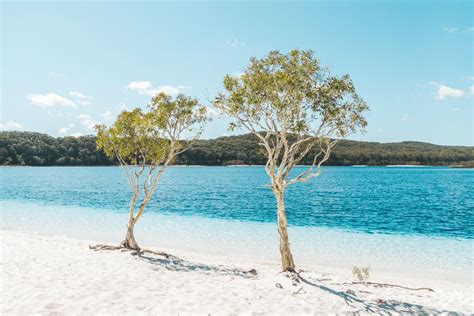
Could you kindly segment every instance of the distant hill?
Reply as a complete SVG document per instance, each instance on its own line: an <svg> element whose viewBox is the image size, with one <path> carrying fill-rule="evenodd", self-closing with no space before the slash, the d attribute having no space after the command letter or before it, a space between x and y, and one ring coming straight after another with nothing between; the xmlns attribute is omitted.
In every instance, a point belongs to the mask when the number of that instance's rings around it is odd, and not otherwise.
<svg viewBox="0 0 474 316"><path fill-rule="evenodd" d="M114 165L113 161L109 160L103 153L96 150L95 143L95 136L67 137L60 137L56 138L48 135L34 132L5 131L0 133L0 165L55 166L83 166ZM340 140L334 148L331 157L325 165L401 165L405 164L422 165L455 165L474 166L474 147L460 146L445 146L419 142L408 141L396 143L383 143ZM176 163L192 165L236 165L240 164L253 165L266 164L255 136L250 134L236 136L222 137L210 140L200 140L191 148L180 156ZM304 162L308 164L312 162L311 153Z"/></svg>

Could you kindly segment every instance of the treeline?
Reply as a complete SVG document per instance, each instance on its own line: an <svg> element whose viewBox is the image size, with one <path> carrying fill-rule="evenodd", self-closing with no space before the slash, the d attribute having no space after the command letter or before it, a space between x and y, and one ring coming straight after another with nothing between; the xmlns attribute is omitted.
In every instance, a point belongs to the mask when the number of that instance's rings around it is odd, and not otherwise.
<svg viewBox="0 0 474 316"><path fill-rule="evenodd" d="M55 166L87 166L112 165L116 162L110 160L101 152L96 150L95 141L95 136L67 137L52 137L48 135L34 132L14 132L0 132L0 165ZM325 165L390 165L403 164L426 165L474 165L474 147L460 146L442 146L419 142L381 143L340 140L334 148L331 157ZM222 137L215 139L198 141L187 151L180 156L176 162L177 164L192 165L258 165L265 164L265 159L254 135L248 134L238 136ZM306 156L305 164L311 164L313 155Z"/></svg>

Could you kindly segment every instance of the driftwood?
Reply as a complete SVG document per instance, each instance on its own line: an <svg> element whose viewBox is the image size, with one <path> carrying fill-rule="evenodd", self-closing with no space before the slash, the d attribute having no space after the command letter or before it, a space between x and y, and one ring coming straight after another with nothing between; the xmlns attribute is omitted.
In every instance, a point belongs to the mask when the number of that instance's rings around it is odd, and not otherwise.
<svg viewBox="0 0 474 316"><path fill-rule="evenodd" d="M140 256L143 254L148 253L160 256L162 256L168 259L175 260L181 260L179 257L169 254L165 252L159 252L148 249L142 249L136 250L128 248L122 245L116 246L104 244L98 244L94 245L89 245L89 249L96 251L107 250L113 250L130 251L132 255L136 255Z"/></svg>
<svg viewBox="0 0 474 316"><path fill-rule="evenodd" d="M116 246L104 244L98 244L94 245L89 245L89 249L96 251L105 250L117 250L126 249L126 248L120 245L121 246Z"/></svg>

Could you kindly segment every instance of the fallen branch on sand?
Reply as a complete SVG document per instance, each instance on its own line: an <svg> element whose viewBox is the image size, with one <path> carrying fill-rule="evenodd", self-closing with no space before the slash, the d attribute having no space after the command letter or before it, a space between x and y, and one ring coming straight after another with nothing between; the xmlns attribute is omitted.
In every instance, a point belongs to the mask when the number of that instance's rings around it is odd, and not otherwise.
<svg viewBox="0 0 474 316"><path fill-rule="evenodd" d="M381 283L371 282L352 282L350 283L344 283L342 284L349 285L351 284L354 285L360 284L365 285L371 285L377 287L395 287L409 290L413 290L417 291L420 290L424 290L434 292L434 290L430 288L423 287L419 288L412 288L394 284Z"/></svg>
<svg viewBox="0 0 474 316"><path fill-rule="evenodd" d="M89 249L96 251L107 250L116 250L127 251L131 251L132 255L136 255L140 256L143 254L148 253L160 256L162 256L168 259L175 260L182 260L178 257L164 252L159 252L147 249L134 250L123 246L123 245L116 246L104 244L98 244L96 245L89 245Z"/></svg>
<svg viewBox="0 0 474 316"><path fill-rule="evenodd" d="M213 266L190 262L165 252L159 252L144 248L136 249L132 249L122 244L118 246L103 244L99 244L95 245L89 245L90 250L101 251L119 250L123 252L129 251L131 255L136 256L143 260L153 263L158 263L168 269L176 271L197 271L199 270L207 272L212 271L227 275L242 276L248 278L255 278L258 274L257 269L244 270L227 268L220 266ZM155 256L159 256L164 257L169 260L164 260L160 258L156 258ZM152 254L150 255L146 255L144 254Z"/></svg>
<svg viewBox="0 0 474 316"><path fill-rule="evenodd" d="M96 245L89 245L89 249L96 251L105 250L117 250L126 249L125 247L121 246L115 246L103 244L98 244Z"/></svg>

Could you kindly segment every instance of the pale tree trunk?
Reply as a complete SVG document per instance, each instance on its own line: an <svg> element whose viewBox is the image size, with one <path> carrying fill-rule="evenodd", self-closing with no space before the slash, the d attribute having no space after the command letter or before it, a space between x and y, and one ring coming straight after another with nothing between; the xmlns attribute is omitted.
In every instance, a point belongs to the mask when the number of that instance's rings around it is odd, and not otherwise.
<svg viewBox="0 0 474 316"><path fill-rule="evenodd" d="M127 226L127 232L124 240L122 243L122 245L123 247L135 250L139 250L140 248L138 245L134 236L134 228L135 222L133 219Z"/></svg>
<svg viewBox="0 0 474 316"><path fill-rule="evenodd" d="M280 238L280 247L282 270L284 271L295 272L295 267L292 254L290 248L287 226L287 221L285 208L284 201L284 187L280 185L276 185L273 189L277 203L277 219L278 231Z"/></svg>
<svg viewBox="0 0 474 316"><path fill-rule="evenodd" d="M134 216L135 206L138 196L138 191L134 191L134 193L131 199L130 203L129 218L127 227L127 231L124 239L121 244L123 247L135 250L139 250L140 249L136 240L134 236L134 227L137 220Z"/></svg>
<svg viewBox="0 0 474 316"><path fill-rule="evenodd" d="M136 200L136 196L133 197L131 205L129 218L129 222L127 226L127 232L124 240L121 245L127 248L137 250L141 250L134 236L134 227L136 223L140 218L143 213L145 208L149 202L150 198L153 193L153 190L145 197L143 201L139 206L138 212L134 217L134 204Z"/></svg>

